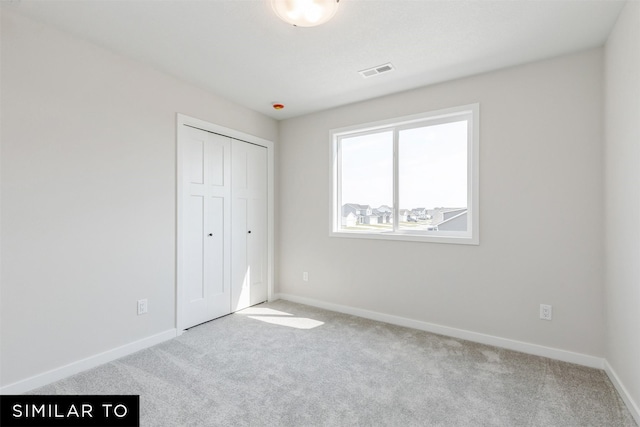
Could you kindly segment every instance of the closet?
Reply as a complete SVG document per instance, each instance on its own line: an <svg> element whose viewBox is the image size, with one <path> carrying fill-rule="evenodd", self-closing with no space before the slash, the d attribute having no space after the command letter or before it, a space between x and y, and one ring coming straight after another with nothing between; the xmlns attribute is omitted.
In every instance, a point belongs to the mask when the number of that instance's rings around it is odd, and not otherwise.
<svg viewBox="0 0 640 427"><path fill-rule="evenodd" d="M267 287L268 268L267 147L179 123L178 164L178 184L180 188L178 199L178 303L179 329L184 329L268 300Z"/></svg>

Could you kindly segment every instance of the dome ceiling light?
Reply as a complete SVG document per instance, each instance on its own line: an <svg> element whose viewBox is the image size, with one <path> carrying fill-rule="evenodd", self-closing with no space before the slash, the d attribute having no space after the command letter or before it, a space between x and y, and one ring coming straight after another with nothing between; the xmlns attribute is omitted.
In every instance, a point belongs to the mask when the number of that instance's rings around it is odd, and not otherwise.
<svg viewBox="0 0 640 427"><path fill-rule="evenodd" d="M330 20L335 14L338 8L339 0L271 0L271 6L278 17L284 21L295 26L304 27L311 27L320 25Z"/></svg>

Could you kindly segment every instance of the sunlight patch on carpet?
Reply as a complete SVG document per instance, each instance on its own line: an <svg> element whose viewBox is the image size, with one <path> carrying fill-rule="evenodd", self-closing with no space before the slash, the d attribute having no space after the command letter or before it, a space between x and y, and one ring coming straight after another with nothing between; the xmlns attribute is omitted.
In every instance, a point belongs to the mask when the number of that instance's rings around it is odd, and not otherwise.
<svg viewBox="0 0 640 427"><path fill-rule="evenodd" d="M283 317L261 316L248 316L249 318L272 324L294 328L299 329L311 329L315 328L324 324L323 322L308 318L294 317Z"/></svg>
<svg viewBox="0 0 640 427"><path fill-rule="evenodd" d="M248 315L265 315L276 316L280 315L285 316L293 316L292 314L277 310L269 308L263 307L250 307L235 313L237 314Z"/></svg>

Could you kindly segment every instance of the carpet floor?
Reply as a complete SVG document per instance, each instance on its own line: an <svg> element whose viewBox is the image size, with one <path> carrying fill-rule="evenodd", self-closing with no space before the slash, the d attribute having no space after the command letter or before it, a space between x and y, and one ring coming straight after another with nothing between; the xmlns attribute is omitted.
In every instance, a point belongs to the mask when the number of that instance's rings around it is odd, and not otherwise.
<svg viewBox="0 0 640 427"><path fill-rule="evenodd" d="M630 427L637 426L613 386L603 371L364 319L279 300L254 307L190 329L177 338L35 390L30 394L140 394L140 426L458 426Z"/></svg>

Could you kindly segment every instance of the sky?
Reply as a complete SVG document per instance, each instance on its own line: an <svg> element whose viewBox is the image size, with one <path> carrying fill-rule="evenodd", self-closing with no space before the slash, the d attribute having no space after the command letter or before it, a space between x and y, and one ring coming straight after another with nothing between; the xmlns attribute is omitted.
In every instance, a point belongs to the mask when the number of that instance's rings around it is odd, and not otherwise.
<svg viewBox="0 0 640 427"><path fill-rule="evenodd" d="M467 121L461 121L404 130L399 132L399 159L400 209L447 207L466 207L467 201ZM393 135L391 131L383 131L378 133L342 139L341 149L342 161L342 204L349 203L368 204L375 208L381 205L393 206Z"/></svg>

